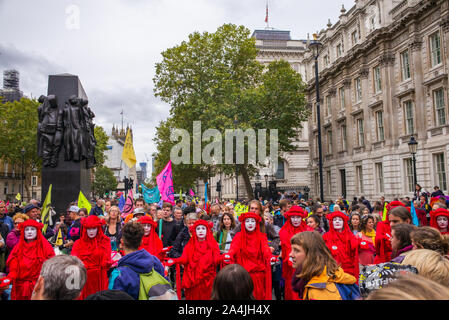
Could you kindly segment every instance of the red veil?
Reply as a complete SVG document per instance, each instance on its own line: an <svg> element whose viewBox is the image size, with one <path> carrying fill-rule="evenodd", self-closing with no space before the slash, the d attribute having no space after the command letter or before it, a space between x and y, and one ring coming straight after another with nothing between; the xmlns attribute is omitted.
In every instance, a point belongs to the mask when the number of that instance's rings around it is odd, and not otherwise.
<svg viewBox="0 0 449 320"><path fill-rule="evenodd" d="M309 215L302 207L298 206L293 206L283 215L287 219L284 225L280 230L279 234L281 242L282 256L282 275L285 281L285 300L297 300L298 295L293 292L291 282L292 277L294 273L294 269L289 263L289 257L291 250L291 246L290 239L296 234L307 230L307 225L305 219ZM294 227L291 221L291 217L299 215L302 219L301 223L298 227Z"/></svg>
<svg viewBox="0 0 449 320"><path fill-rule="evenodd" d="M329 221L329 231L322 236L327 246L330 250L334 258L341 266L345 272L351 274L358 279L359 275L359 262L358 253L359 239L350 231L348 223L349 218L344 213L339 211L336 211L326 216ZM335 217L341 217L344 220L342 233L335 230L332 222Z"/></svg>
<svg viewBox="0 0 449 320"><path fill-rule="evenodd" d="M261 218L258 214L250 212L240 214L239 221L243 224L240 232L237 233L233 239L228 254L233 262L241 265L250 273L254 286L254 297L258 300L272 300L271 268L270 261L272 255L268 244L267 235L259 230ZM256 229L249 233L244 226L244 221L248 218L254 218L256 221Z"/></svg>
<svg viewBox="0 0 449 320"><path fill-rule="evenodd" d="M95 215L92 215L81 220L82 228L82 233L81 238L74 243L71 253L71 255L76 256L82 261L87 270L87 278L86 283L82 291L79 299L81 300L93 293L108 289L108 281L107 272L112 263L111 258L111 240L102 232L102 226L106 222ZM92 239L87 236L87 229L97 228L97 235Z"/></svg>
<svg viewBox="0 0 449 320"><path fill-rule="evenodd" d="M43 225L33 219L29 219L19 225L20 231L20 239L18 244L12 250L7 260L7 264L10 270L8 277L12 280L13 286L11 292L11 300L30 300L35 284L39 276L42 265L48 259L55 256L54 249L41 233ZM27 243L24 236L24 231L26 227L35 227L37 230L37 235L36 240Z"/></svg>
<svg viewBox="0 0 449 320"><path fill-rule="evenodd" d="M386 220L382 221L377 224L375 242L376 255L374 261L375 265L376 264L387 262L391 260L391 255L392 251L390 237L391 239L391 228L388 214L390 210L396 207L401 206L406 207L403 203L399 201L393 201L387 205L387 211Z"/></svg>
<svg viewBox="0 0 449 320"><path fill-rule="evenodd" d="M162 261L163 257L162 251L163 247L163 244L156 231L157 223L149 216L144 216L139 218L137 222L141 224L151 224L151 229L149 235L143 237L139 250L144 249L151 254L155 256Z"/></svg>
<svg viewBox="0 0 449 320"><path fill-rule="evenodd" d="M198 220L190 229L192 236L184 248L182 256L177 259L173 259L177 264L178 269L176 273L177 279L178 297L180 294L181 287L185 289L186 300L210 300L213 282L216 275L217 266L221 261L219 246L213 236L212 230L212 226L208 221L202 220ZM201 225L205 226L207 230L205 241L199 241L196 234L196 228ZM179 264L184 265L184 271L181 284L180 280Z"/></svg>
<svg viewBox="0 0 449 320"><path fill-rule="evenodd" d="M437 217L442 216L444 216L448 218L449 220L449 211L443 208L439 208L435 210L430 212L430 226L440 231L437 221ZM449 231L445 232L442 232L442 234L449 234Z"/></svg>

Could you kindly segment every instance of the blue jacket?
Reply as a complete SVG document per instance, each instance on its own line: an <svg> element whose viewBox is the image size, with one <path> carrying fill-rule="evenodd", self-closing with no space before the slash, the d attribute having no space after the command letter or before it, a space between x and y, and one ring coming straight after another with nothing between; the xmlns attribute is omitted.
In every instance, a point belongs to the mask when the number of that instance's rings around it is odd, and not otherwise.
<svg viewBox="0 0 449 320"><path fill-rule="evenodd" d="M11 217L10 217L5 214L6 215L2 218L0 218L0 222L1 222L8 226L9 230L9 232L13 230L14 228L14 223Z"/></svg>
<svg viewBox="0 0 449 320"><path fill-rule="evenodd" d="M164 277L164 268L158 258L148 253L144 248L126 255L119 260L118 265L111 273L109 281L109 290L120 290L126 292L136 300L138 300L140 284L140 279L139 274L144 273L149 273L153 268Z"/></svg>

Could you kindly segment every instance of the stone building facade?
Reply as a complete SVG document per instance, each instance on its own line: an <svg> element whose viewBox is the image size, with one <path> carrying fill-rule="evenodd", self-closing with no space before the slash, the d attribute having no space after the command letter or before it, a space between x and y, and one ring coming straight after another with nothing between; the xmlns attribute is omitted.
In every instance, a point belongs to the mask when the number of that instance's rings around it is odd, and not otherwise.
<svg viewBox="0 0 449 320"><path fill-rule="evenodd" d="M395 197L411 196L414 190L412 157L407 144L413 135L419 144L416 156L417 183L429 191L433 191L433 186L438 186L447 194L448 190L449 134L448 87L449 47L449 0L356 0L354 6L347 12L343 7L338 22L319 32L318 39L323 45L319 57L320 106L322 134L324 200L336 199L343 194L347 199L364 195L367 199L377 200L381 195L390 200ZM311 196L319 197L318 149L314 68L312 53L308 51L304 58L309 104L313 112L309 122L309 129Z"/></svg>

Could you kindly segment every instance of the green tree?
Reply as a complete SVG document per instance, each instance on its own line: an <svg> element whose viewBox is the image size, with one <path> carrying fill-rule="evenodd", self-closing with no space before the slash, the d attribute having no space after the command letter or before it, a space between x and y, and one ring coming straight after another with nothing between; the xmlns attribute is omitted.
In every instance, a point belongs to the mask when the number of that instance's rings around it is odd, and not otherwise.
<svg viewBox="0 0 449 320"><path fill-rule="evenodd" d="M218 130L224 138L225 129L233 129L236 119L238 129L278 129L279 151L292 151L301 125L309 116L305 98L305 86L299 74L285 61L277 61L270 64L265 68L256 60L257 52L254 38L250 37L250 31L243 26L225 24L217 29L215 33L194 33L189 36L189 40L162 53L163 61L156 64L156 74L153 80L155 84L155 95L171 105L169 119L161 123L157 129L155 141L157 146L156 168L160 171L168 160L171 147L176 143L169 140L172 129L181 128L187 130L193 138L193 121L201 121L203 132L209 128ZM201 164L197 165L174 165L174 181L178 176L185 180L182 184L192 185L196 177L207 179L208 175L220 172L232 175L235 171L235 165L226 164L210 165ZM253 192L249 177L255 174L255 167L249 164L245 153L245 163L238 165L239 173L244 177L248 197L252 198ZM191 163L193 163L193 143L191 143ZM223 159L220 163L225 163L224 158L226 153L222 152ZM191 177L184 171L190 171ZM181 172L176 174L178 168Z"/></svg>
<svg viewBox="0 0 449 320"><path fill-rule="evenodd" d="M0 102L0 159L21 168L22 162L22 155L21 151L23 147L25 151L24 158L24 192L29 200L31 195L30 193L31 177L33 169L39 173L42 165L41 159L37 156L37 127L38 121L37 110L39 103L34 99L23 98L19 101L9 102ZM21 174L20 170L18 173Z"/></svg>
<svg viewBox="0 0 449 320"><path fill-rule="evenodd" d="M118 183L111 169L106 167L102 166L96 168L95 174L95 178L92 184L92 187L94 195L102 197L104 196L106 192L113 190L117 188Z"/></svg>
<svg viewBox="0 0 449 320"><path fill-rule="evenodd" d="M94 131L94 135L97 142L97 144L95 148L95 155L96 163L95 167L99 167L103 166L107 157L104 152L107 150L107 145L109 137L107 135L103 127L99 126L95 126Z"/></svg>

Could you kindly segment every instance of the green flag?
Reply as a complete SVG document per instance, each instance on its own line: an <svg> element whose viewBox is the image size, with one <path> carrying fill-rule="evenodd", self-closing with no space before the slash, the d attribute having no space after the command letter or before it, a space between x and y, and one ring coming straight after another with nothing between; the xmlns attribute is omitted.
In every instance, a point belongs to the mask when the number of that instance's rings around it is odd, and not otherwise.
<svg viewBox="0 0 449 320"><path fill-rule="evenodd" d="M86 198L82 192L83 191L80 191L78 201L78 206L79 208L83 208L87 209L88 214L90 214L91 209L91 205L90 203Z"/></svg>
<svg viewBox="0 0 449 320"><path fill-rule="evenodd" d="M42 230L43 234L45 235L47 228L49 224L50 213L51 209L51 195L52 185L50 185L47 193L45 199L44 203L42 207L41 216L42 224L43 222L44 226Z"/></svg>

